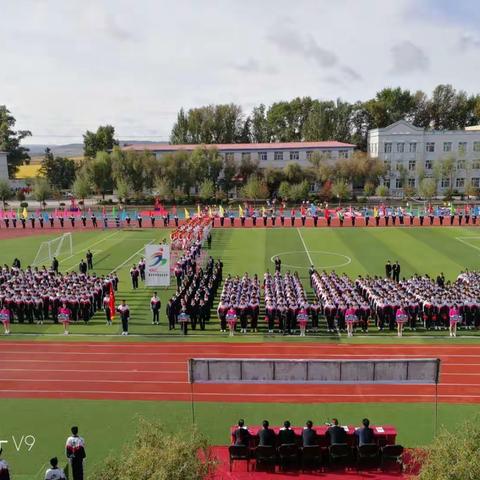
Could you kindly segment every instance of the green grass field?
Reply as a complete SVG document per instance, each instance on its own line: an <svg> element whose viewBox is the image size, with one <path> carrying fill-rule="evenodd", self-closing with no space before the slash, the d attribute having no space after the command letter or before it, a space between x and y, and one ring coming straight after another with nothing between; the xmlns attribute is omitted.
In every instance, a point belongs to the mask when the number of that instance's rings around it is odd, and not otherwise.
<svg viewBox="0 0 480 480"><path fill-rule="evenodd" d="M400 261L402 268L401 275L407 277L415 273L427 273L434 276L443 271L447 278L453 280L463 268L475 269L480 268L480 233L474 228L416 228L298 229L294 228L276 229L236 229L214 230L212 249L206 253L224 261L224 272L241 275L245 272L262 276L267 269L273 270L272 256L281 256L284 270L298 271L304 280L304 285L308 293L312 295L307 277L310 262L320 269L334 269L354 277L359 274L383 274L386 259ZM134 292L131 288L129 274L131 264L138 261L143 252L144 245L149 242L160 242L168 233L164 230L145 229L140 231L119 231L111 230L73 233L74 256L60 257L60 269L65 271L75 269L89 247L94 253L94 271L100 275L116 270L121 280L117 300L125 298L130 306L132 314L130 329L130 334L145 336L156 334L155 340L159 339L158 335L165 335L166 339L180 336L179 330L168 332L163 308L174 289L158 289L162 300L162 326L151 326L149 302L153 289L142 287ZM0 262L10 264L14 257L20 257L23 267L33 260L41 241L51 237L36 236L2 241ZM117 335L119 325L105 326L103 315L99 313L88 326L81 324L71 326L72 339L76 334L97 335ZM62 333L59 325L21 325L15 324L12 329L13 333L22 333L31 335ZM194 331L196 337L215 334L217 340L229 339L218 332L219 326L216 318L214 316L204 332ZM280 338L266 335L264 329L258 335L235 336L235 341L260 340L264 338L280 341ZM372 330L367 339L375 336L390 337L388 332L376 333ZM363 337L352 341L366 341ZM469 337L477 333L468 331ZM424 334L434 336L435 331ZM323 339L327 337L326 332L322 332Z"/></svg>
<svg viewBox="0 0 480 480"><path fill-rule="evenodd" d="M307 277L308 268L311 262L319 269L325 268L347 273L353 277L359 274L383 274L385 260L400 261L403 277L422 272L435 275L442 271L452 281L463 268L480 269L480 234L477 228L432 228L306 229L287 228L283 229L236 229L214 230L210 255L223 260L225 274L256 273L261 276L268 269L273 270L272 256L280 255L284 269L298 270L308 294L312 296ZM87 473L109 453L116 450L132 436L138 415L161 420L169 430L179 430L192 423L192 405L188 402L53 400L1 399L0 439L11 439L6 451L16 479L40 479L49 457L53 455L63 456L64 440L71 424L78 424L87 440ZM75 269L89 247L94 253L95 273L104 275L116 269L121 281L117 300L125 298L131 307L130 338L119 337L118 323L110 327L105 325L103 316L100 312L89 325L71 325L71 336L64 338L58 325L13 325L11 338L0 338L0 354L2 341L34 340L143 341L198 341L205 340L232 341L220 332L217 320L213 318L205 332L197 331L184 339L178 330L169 334L162 306L161 327L151 325L149 302L152 290L142 287L134 293L130 286L129 267L142 256L143 246L150 241L159 242L168 234L165 230L146 229L142 231L90 231L73 233L74 256L60 258L62 271ZM195 403L196 423L216 445L228 442L227 427L241 416L250 424L257 424L265 417L278 424L288 417L293 423L302 424L309 418L320 424L333 415L339 417L343 423L357 423L365 415L375 423L390 423L401 426L398 440L408 446L423 445L432 440L434 433L434 407L432 403L413 404L335 403L328 404L210 403ZM45 235L1 241L0 263L11 264L14 257L20 258L24 267L32 261L41 242L51 237ZM477 405L439 404L439 424L450 428L464 419L470 418L479 410ZM372 329L368 336L358 336L351 339L329 335L324 330L318 337L310 337L322 342L378 342L394 344L399 340L389 332L378 333ZM414 336L408 331L402 342L431 342L448 343L452 341L443 333L417 331ZM262 332L234 337L233 341L248 342L254 341L303 342L299 337L272 336ZM12 434L18 440L21 435L35 435L36 443L29 453L23 445L18 454L13 447ZM477 331L461 332L455 342L477 342ZM159 290L164 306L173 288Z"/></svg>

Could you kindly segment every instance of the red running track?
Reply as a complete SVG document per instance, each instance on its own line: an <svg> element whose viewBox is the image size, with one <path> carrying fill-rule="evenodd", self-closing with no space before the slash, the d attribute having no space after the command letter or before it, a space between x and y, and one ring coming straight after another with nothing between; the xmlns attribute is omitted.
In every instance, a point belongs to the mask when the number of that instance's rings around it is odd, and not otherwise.
<svg viewBox="0 0 480 480"><path fill-rule="evenodd" d="M381 358L412 358L439 357L442 361L438 401L452 403L480 403L480 346L472 345L447 346L433 345L338 345L316 343L302 344L284 344L262 343L252 344L198 343L81 343L5 342L0 344L0 398L79 398L86 399L190 401L191 388L187 378L187 359L194 357L307 358L342 359ZM251 384L246 390L243 384L194 384L195 401L230 402L298 402L305 403L336 402L430 402L434 400L434 385L293 385Z"/></svg>

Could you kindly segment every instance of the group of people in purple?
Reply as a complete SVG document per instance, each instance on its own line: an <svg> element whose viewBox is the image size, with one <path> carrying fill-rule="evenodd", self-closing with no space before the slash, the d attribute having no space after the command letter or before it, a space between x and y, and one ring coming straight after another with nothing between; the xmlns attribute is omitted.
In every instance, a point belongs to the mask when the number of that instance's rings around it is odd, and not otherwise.
<svg viewBox="0 0 480 480"><path fill-rule="evenodd" d="M97 310L104 308L105 298L109 299L109 293L112 288L116 291L119 281L117 275L99 276L73 272L66 274L62 274L52 268L48 269L44 266L40 268L28 266L26 270L22 270L17 262L12 268L6 265L0 270L0 320L4 326L5 334L9 335L11 322L42 324L50 319L53 323L61 323L64 327L64 333L68 335L68 327L71 322L81 321L88 323Z"/></svg>
<svg viewBox="0 0 480 480"><path fill-rule="evenodd" d="M434 330L448 329L451 337L456 337L458 324L468 329L480 326L480 273L465 271L460 273L455 282L446 282L442 273L435 280L426 275L415 275L409 279L383 278L376 276L358 277L354 282L346 274L340 275L334 272L313 272L312 277L312 285L327 321L328 331L345 331L352 337L355 326L367 332L370 318L380 331L386 328L397 331L398 336L402 336L405 325L416 331L418 321L427 329Z"/></svg>

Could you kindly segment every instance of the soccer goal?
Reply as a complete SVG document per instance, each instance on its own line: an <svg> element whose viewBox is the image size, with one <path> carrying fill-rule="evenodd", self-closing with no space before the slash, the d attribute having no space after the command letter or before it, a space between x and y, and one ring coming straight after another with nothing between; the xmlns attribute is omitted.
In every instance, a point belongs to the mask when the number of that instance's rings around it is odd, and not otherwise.
<svg viewBox="0 0 480 480"><path fill-rule="evenodd" d="M50 263L54 257L67 257L73 255L73 248L72 233L66 233L49 241L42 242L38 250L32 265L35 266L43 265L46 263Z"/></svg>

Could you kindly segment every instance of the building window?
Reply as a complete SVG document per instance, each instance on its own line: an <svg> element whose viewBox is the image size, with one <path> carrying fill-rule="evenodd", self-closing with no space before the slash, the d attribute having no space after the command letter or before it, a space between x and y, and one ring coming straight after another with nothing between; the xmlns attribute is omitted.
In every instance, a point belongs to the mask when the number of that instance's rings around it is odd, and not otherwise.
<svg viewBox="0 0 480 480"><path fill-rule="evenodd" d="M408 178L408 186L412 188L415 188L416 184L416 179L414 178Z"/></svg>
<svg viewBox="0 0 480 480"><path fill-rule="evenodd" d="M446 152L451 152L452 150L452 142L444 142L443 145L443 151Z"/></svg>
<svg viewBox="0 0 480 480"><path fill-rule="evenodd" d="M457 169L460 170L464 170L465 168L465 160L458 160L457 163Z"/></svg>
<svg viewBox="0 0 480 480"><path fill-rule="evenodd" d="M480 169L480 160L476 159L478 160L473 160L472 163L472 169Z"/></svg>
<svg viewBox="0 0 480 480"><path fill-rule="evenodd" d="M402 179L398 178L396 178L396 188L398 189L402 188Z"/></svg>
<svg viewBox="0 0 480 480"><path fill-rule="evenodd" d="M425 163L425 169L427 170L431 170L433 166L433 162L430 160L426 160Z"/></svg>
<svg viewBox="0 0 480 480"><path fill-rule="evenodd" d="M477 141L473 142L473 151L476 152L480 152L480 141Z"/></svg>
<svg viewBox="0 0 480 480"><path fill-rule="evenodd" d="M311 161L313 158L313 151L307 151L306 153L306 157L307 161Z"/></svg>
<svg viewBox="0 0 480 480"><path fill-rule="evenodd" d="M234 153L232 152L228 152L226 153L225 154L225 160L228 161L234 161Z"/></svg>
<svg viewBox="0 0 480 480"><path fill-rule="evenodd" d="M426 145L426 152L431 152L431 153L435 151L435 143L433 142L427 142Z"/></svg>
<svg viewBox="0 0 480 480"><path fill-rule="evenodd" d="M275 151L274 154L274 160L277 161L283 161L283 152L279 151Z"/></svg>
<svg viewBox="0 0 480 480"><path fill-rule="evenodd" d="M291 151L289 156L291 161L295 160L299 160L299 152L297 151Z"/></svg>
<svg viewBox="0 0 480 480"><path fill-rule="evenodd" d="M400 153L404 153L404 143L397 143L397 152Z"/></svg>
<svg viewBox="0 0 480 480"><path fill-rule="evenodd" d="M338 157L339 158L344 159L348 158L348 150L339 150Z"/></svg>
<svg viewBox="0 0 480 480"><path fill-rule="evenodd" d="M250 161L251 157L251 156L250 152L242 152L242 161Z"/></svg>
<svg viewBox="0 0 480 480"><path fill-rule="evenodd" d="M262 161L267 161L268 155L267 157L267 152L259 152L258 155L259 160Z"/></svg>
<svg viewBox="0 0 480 480"><path fill-rule="evenodd" d="M479 188L480 186L480 178L478 177L473 177L471 180L471 185L474 187Z"/></svg>
<svg viewBox="0 0 480 480"><path fill-rule="evenodd" d="M384 153L391 153L392 151L392 143L385 143L384 146Z"/></svg>
<svg viewBox="0 0 480 480"><path fill-rule="evenodd" d="M410 160L408 164L408 170L411 171L415 171L416 167L416 161L414 160Z"/></svg>
<svg viewBox="0 0 480 480"><path fill-rule="evenodd" d="M458 152L461 154L465 154L467 150L467 142L459 142L458 145Z"/></svg>
<svg viewBox="0 0 480 480"><path fill-rule="evenodd" d="M411 142L410 144L409 142L409 152L412 153L416 153L417 149L417 144L415 142Z"/></svg>
<svg viewBox="0 0 480 480"><path fill-rule="evenodd" d="M385 179L383 183L386 188L390 188L390 179Z"/></svg>
<svg viewBox="0 0 480 480"><path fill-rule="evenodd" d="M448 178L442 178L441 181L441 187L444 188L449 188L450 186L450 179Z"/></svg>
<svg viewBox="0 0 480 480"><path fill-rule="evenodd" d="M465 184L465 178L457 178L456 181L456 187L459 188L463 188Z"/></svg>

